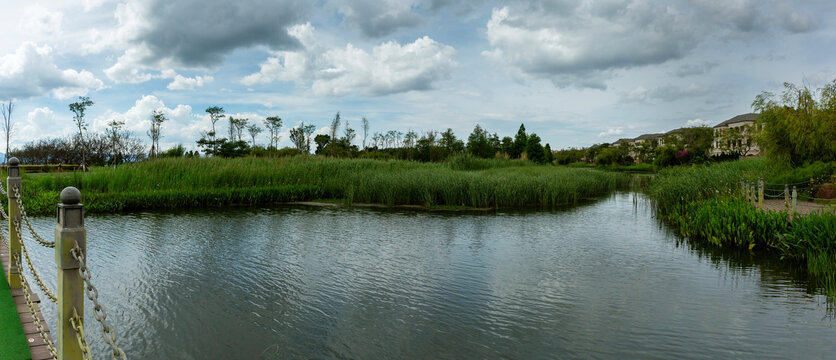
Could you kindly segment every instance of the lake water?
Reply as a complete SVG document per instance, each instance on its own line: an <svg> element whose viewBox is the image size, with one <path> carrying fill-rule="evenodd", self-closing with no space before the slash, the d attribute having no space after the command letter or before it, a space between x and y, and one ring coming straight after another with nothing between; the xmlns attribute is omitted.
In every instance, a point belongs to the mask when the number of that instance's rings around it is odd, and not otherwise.
<svg viewBox="0 0 836 360"><path fill-rule="evenodd" d="M647 359L787 358L834 359L836 348L831 306L818 289L810 289L802 276L773 257L719 249L683 241L656 220L644 199L634 206L633 194L622 193L591 203L559 211L479 213L440 213L420 211L292 206L265 208L150 213L87 217L89 265L119 342L132 359L274 359L297 358L382 359L558 358ZM98 327L88 308L85 329L97 358L108 355ZM54 274L53 254L46 248L33 249L36 264L43 274ZM55 222L51 217L34 219L38 232L51 236ZM55 331L55 306L44 304L44 316ZM47 281L55 289L54 275Z"/></svg>

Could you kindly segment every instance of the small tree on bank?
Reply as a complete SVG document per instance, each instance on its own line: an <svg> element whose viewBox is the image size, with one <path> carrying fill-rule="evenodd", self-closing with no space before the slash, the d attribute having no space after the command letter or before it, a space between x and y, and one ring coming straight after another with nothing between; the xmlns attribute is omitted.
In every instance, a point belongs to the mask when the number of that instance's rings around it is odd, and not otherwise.
<svg viewBox="0 0 836 360"><path fill-rule="evenodd" d="M150 137L152 143L150 152L148 157L154 158L158 157L160 150L159 144L159 140L161 136L161 127L164 122L168 120L161 110L153 110L151 117L151 127L146 134Z"/></svg>
<svg viewBox="0 0 836 360"><path fill-rule="evenodd" d="M69 108L74 114L74 121L79 131L78 135L79 137L78 142L80 146L82 153L81 161L82 169L86 170L87 165L86 160L87 145L84 136L84 132L87 128L87 124L85 118L86 109L94 104L89 97L78 96L78 102L69 104Z"/></svg>
<svg viewBox="0 0 836 360"><path fill-rule="evenodd" d="M6 142L6 146L4 163L7 163L8 158L9 150L10 137L13 131L14 124L11 117L14 107L13 101L9 99L8 104L0 104L0 111L2 114L4 119L3 128L5 135Z"/></svg>

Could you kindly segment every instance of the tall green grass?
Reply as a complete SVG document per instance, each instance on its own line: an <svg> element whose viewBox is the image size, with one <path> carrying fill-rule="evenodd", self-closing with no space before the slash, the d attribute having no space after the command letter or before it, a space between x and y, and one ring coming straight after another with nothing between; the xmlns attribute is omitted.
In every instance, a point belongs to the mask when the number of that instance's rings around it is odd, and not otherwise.
<svg viewBox="0 0 836 360"><path fill-rule="evenodd" d="M311 157L294 157L281 159L247 158L230 159L168 158L128 165L113 169L100 169L87 173L35 175L24 178L24 190L28 213L52 213L61 188L74 185L82 191L83 200L90 212L97 212L157 208L173 208L234 203L250 204L308 200L317 198L340 199L350 203L377 203L389 205L456 206L488 208L533 206L548 207L576 203L583 199L603 195L627 184L630 176L585 169L571 169L532 165L526 162L503 160L458 159L449 163L428 163Z"/></svg>
<svg viewBox="0 0 836 360"><path fill-rule="evenodd" d="M779 253L783 259L797 262L806 267L814 282L822 286L829 295L836 296L836 215L828 213L797 217L790 223L787 212L768 212L760 211L745 202L740 195L740 180L744 178L753 181L759 177L770 179L783 174L786 170L771 168L763 158L709 165L662 170L645 190L653 201L658 216L670 222L682 234L692 239L706 241L717 246L727 246L752 249L756 248Z"/></svg>

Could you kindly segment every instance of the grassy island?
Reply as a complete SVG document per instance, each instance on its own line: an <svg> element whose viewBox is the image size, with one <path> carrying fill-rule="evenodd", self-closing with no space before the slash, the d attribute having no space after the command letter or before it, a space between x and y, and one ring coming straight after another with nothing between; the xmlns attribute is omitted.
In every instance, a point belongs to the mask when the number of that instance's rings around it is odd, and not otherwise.
<svg viewBox="0 0 836 360"><path fill-rule="evenodd" d="M60 190L67 186L75 186L81 189L87 212L112 212L151 209L171 209L227 205L231 204L254 205L325 199L347 203L369 203L389 205L416 205L426 207L506 208L523 207L550 207L574 204L581 200L607 194L629 183L629 175L591 170L534 165L530 162L515 160L487 160L463 156L453 158L443 163L425 163L395 160L340 159L315 156L299 156L282 158L166 158L125 165L115 168L101 168L85 173L79 172L24 175L24 198L28 214L52 214Z"/></svg>

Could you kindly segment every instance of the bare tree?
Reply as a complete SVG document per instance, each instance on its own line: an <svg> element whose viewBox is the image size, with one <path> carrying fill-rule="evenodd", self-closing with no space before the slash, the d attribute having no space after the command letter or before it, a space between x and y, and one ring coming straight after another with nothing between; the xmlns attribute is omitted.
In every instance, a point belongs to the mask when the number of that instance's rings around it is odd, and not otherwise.
<svg viewBox="0 0 836 360"><path fill-rule="evenodd" d="M79 142L82 152L81 165L83 170L86 170L87 165L86 162L86 150L87 144L86 144L83 131L87 129L87 124L84 118L86 109L94 104L89 97L78 96L78 102L69 104L69 108L74 114L74 121L79 131Z"/></svg>
<svg viewBox="0 0 836 360"><path fill-rule="evenodd" d="M331 123L330 133L331 149L331 156L334 156L335 146L337 139L337 129L339 128L341 119L339 110L335 116Z"/></svg>
<svg viewBox="0 0 836 360"><path fill-rule="evenodd" d="M9 155L9 149L10 137L13 130L14 124L11 117L14 107L13 101L9 99L8 104L0 104L0 109L2 113L4 119L3 128L5 134L6 142L6 148L4 156L4 163L8 163L7 162Z"/></svg>
<svg viewBox="0 0 836 360"><path fill-rule="evenodd" d="M122 159L121 153L122 143L121 139L122 135L121 130L125 123L124 121L119 121L115 119L109 123L106 132L111 141L111 145L112 151L111 158L113 166L116 167L118 162Z"/></svg>
<svg viewBox="0 0 836 360"><path fill-rule="evenodd" d="M356 136L356 131L350 127L350 125L348 121L345 122L344 133L344 137L346 144L347 148L350 149L352 141Z"/></svg>
<svg viewBox="0 0 836 360"><path fill-rule="evenodd" d="M363 144L362 142L363 150L366 151L366 144L369 128L369 123L366 117L362 117L363 138Z"/></svg>
<svg viewBox="0 0 836 360"><path fill-rule="evenodd" d="M168 120L166 116L159 110L153 110L151 117L151 129L147 133L150 138L152 143L150 152L148 157L158 157L160 151L159 144L159 140L161 136L161 129L162 123Z"/></svg>

